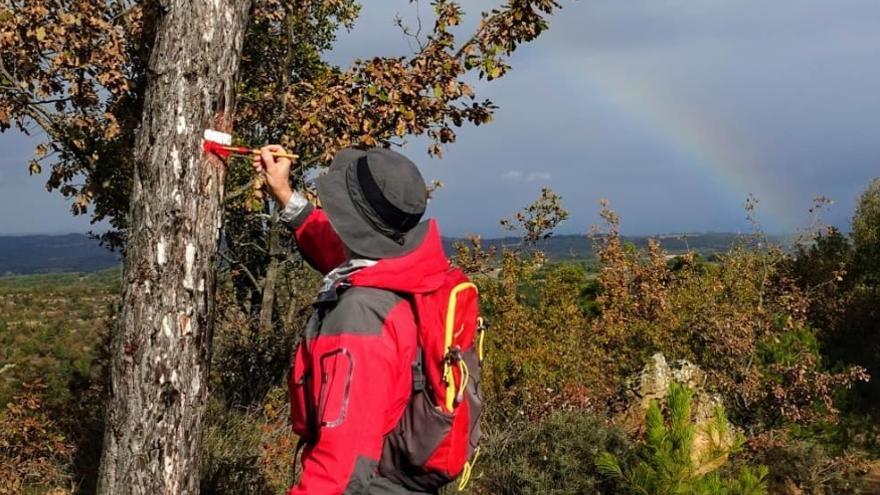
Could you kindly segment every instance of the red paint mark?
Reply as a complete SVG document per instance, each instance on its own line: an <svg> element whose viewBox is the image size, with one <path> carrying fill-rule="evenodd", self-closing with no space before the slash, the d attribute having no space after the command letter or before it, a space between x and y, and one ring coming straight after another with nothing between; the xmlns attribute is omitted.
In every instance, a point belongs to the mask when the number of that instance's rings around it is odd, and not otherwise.
<svg viewBox="0 0 880 495"><path fill-rule="evenodd" d="M207 153L213 154L223 159L227 159L231 155L232 151L228 149L224 148L224 146L218 143L213 141L205 140L203 143L203 150Z"/></svg>

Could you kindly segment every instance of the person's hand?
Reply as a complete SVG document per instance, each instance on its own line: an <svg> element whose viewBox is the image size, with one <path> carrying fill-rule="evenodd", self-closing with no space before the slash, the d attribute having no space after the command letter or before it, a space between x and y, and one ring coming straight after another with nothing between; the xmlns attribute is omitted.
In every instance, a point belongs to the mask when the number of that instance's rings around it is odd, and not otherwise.
<svg viewBox="0 0 880 495"><path fill-rule="evenodd" d="M285 152L284 148L279 145L268 145L260 148L260 154L253 157L252 165L255 171L260 172L264 171L266 178L266 186L269 192L281 206L286 205L292 195L292 190L289 184L289 178L291 166L291 160L287 158L272 156L271 152L281 153Z"/></svg>

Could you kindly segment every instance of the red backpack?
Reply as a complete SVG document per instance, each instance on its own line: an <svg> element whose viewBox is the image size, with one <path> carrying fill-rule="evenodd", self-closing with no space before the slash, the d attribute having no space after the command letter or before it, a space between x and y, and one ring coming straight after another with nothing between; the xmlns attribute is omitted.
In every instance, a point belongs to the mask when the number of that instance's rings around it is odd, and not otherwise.
<svg viewBox="0 0 880 495"><path fill-rule="evenodd" d="M479 419L483 400L480 383L483 352L482 347L485 328L479 314L477 288L461 270L450 267L440 288L430 293L410 295L417 321L419 355L413 366L413 394L397 428L386 436L380 469L383 475L413 490L433 491L460 476L459 489L463 489L470 477L472 465L476 460L480 435Z"/></svg>

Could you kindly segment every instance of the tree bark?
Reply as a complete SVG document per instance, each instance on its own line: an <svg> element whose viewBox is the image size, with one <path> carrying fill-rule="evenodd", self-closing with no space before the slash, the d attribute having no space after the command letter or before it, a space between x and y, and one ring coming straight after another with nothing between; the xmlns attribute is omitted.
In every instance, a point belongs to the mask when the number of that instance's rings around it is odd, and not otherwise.
<svg viewBox="0 0 880 495"><path fill-rule="evenodd" d="M207 380L214 315L215 278L221 225L224 172L221 162L201 152L202 131L207 127L228 131L231 126L236 75L251 2L247 0L160 0L162 12L151 56L142 122L131 157L135 164L130 209L130 229L125 251L123 299L112 344L111 387L98 483L100 494L198 494L202 418L207 396Z"/></svg>

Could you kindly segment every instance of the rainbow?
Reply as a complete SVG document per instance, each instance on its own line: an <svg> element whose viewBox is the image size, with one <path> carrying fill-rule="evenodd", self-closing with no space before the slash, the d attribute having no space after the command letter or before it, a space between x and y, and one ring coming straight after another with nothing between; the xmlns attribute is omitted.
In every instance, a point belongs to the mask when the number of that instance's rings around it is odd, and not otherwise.
<svg viewBox="0 0 880 495"><path fill-rule="evenodd" d="M683 159L708 186L717 188L724 200L732 200L742 204L751 193L759 199L757 217L767 229L791 231L804 222L804 206L790 188L773 186L761 169L762 160L758 157L746 139L738 139L735 132L725 127L723 121L705 114L695 105L680 105L658 94L648 81L627 77L600 56L579 59L552 57L553 71L560 81L568 81L572 89L594 104L599 104L633 124L648 137L661 143Z"/></svg>

